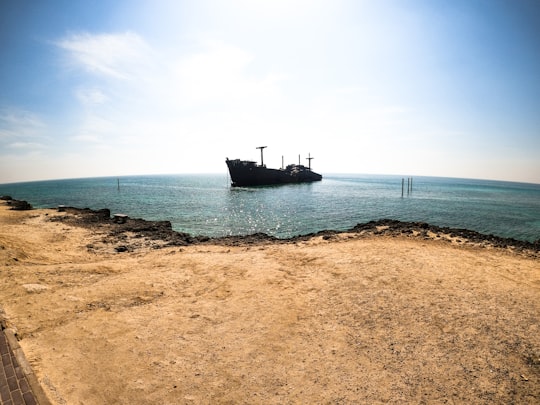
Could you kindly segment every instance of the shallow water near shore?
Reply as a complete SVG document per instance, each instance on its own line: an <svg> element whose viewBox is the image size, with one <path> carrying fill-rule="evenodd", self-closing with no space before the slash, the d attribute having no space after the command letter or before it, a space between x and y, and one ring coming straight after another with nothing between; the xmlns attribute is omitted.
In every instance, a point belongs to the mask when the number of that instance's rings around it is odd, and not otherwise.
<svg viewBox="0 0 540 405"><path fill-rule="evenodd" d="M420 221L443 227L464 228L487 234L530 241L540 240L540 185L533 184L465 179L418 177L412 178L412 190L408 191L408 178L404 179L403 196L401 176L352 175L325 175L322 181L316 183L249 188L231 188L227 175L154 175L76 179L18 183L0 185L0 195L10 195L16 199L28 200L35 208L55 207L61 205L95 209L108 208L113 212L150 220L169 220L176 231L209 236L242 235L260 232L283 238L326 230L346 230L359 223L386 218L408 221Z"/></svg>

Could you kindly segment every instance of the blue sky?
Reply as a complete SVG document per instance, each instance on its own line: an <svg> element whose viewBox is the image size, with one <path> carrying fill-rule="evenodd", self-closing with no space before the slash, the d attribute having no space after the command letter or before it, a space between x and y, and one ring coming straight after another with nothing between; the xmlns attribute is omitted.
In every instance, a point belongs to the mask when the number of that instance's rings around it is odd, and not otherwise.
<svg viewBox="0 0 540 405"><path fill-rule="evenodd" d="M540 2L536 0L370 0L176 1L172 0L62 1L0 0L0 183L41 179L176 173L226 173L225 157L259 160L258 146L265 145L265 164L279 168L283 155L287 164L314 155L313 167L317 172L443 176L507 180L540 183Z"/></svg>

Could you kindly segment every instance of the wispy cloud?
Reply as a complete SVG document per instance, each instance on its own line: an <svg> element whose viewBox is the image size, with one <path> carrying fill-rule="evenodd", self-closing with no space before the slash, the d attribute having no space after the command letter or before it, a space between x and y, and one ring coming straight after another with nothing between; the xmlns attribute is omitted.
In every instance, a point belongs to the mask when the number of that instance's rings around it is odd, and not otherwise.
<svg viewBox="0 0 540 405"><path fill-rule="evenodd" d="M72 143L98 147L120 142L133 148L147 144L149 139L159 138L163 141L151 146L172 144L196 128L199 133L210 125L213 130L206 130L208 139L218 138L216 128L230 127L232 122L236 122L236 127L246 119L246 111L276 102L281 93L280 84L288 78L282 74L254 70L255 55L239 47L220 41L202 41L197 44L196 50L189 53L181 49L161 48L135 33L106 33L95 34L86 33L68 36L54 43L64 50L68 61L84 75L77 75L78 84L72 91L80 106L77 125L72 128L70 139Z"/></svg>
<svg viewBox="0 0 540 405"><path fill-rule="evenodd" d="M68 60L71 64L75 65L93 74L106 76L118 79L128 79L133 78L136 69L146 58L149 48L143 39L138 35L132 32L126 32L118 34L93 34L87 33L73 34L56 42L56 45L67 52Z"/></svg>
<svg viewBox="0 0 540 405"><path fill-rule="evenodd" d="M16 149L22 151L34 151L39 149L43 149L46 147L42 144L33 142L14 142L7 145L7 147L11 149Z"/></svg>
<svg viewBox="0 0 540 405"><path fill-rule="evenodd" d="M0 108L0 140L4 139L19 139L27 137L32 137L39 136L40 133L46 126L42 119L36 114L26 110L13 107Z"/></svg>
<svg viewBox="0 0 540 405"><path fill-rule="evenodd" d="M69 138L70 141L76 144L85 144L85 146L90 145L97 147L116 142L118 135L122 133L121 122L116 122L105 116L101 116L95 113L88 113L88 115L83 118L74 132Z"/></svg>
<svg viewBox="0 0 540 405"><path fill-rule="evenodd" d="M102 90L98 88L78 88L75 93L78 100L84 105L98 105L103 104L109 100L109 96Z"/></svg>
<svg viewBox="0 0 540 405"><path fill-rule="evenodd" d="M70 138L72 141L79 142L93 143L97 144L103 142L103 140L100 136L88 134L80 134Z"/></svg>
<svg viewBox="0 0 540 405"><path fill-rule="evenodd" d="M190 54L174 49L161 49L148 43L142 36L132 32L124 33L72 34L54 43L62 49L71 67L91 74L88 80L99 78L114 82L122 88L122 97L124 101L129 97L130 92L139 99L144 99L155 108L160 104L166 103L184 106L217 101L227 103L233 100L276 94L278 82L285 80L286 76L269 72L260 75L248 74L248 70L255 58L253 54L243 49L218 41L207 41L200 44L198 51ZM83 104L98 104L110 101L108 92L103 88L93 85L76 89L76 97Z"/></svg>

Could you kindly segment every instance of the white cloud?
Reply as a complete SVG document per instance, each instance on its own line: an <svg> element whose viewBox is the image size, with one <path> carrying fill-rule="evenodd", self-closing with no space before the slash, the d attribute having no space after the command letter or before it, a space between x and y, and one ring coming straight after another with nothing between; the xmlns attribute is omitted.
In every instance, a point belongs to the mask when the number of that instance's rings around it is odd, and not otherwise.
<svg viewBox="0 0 540 405"><path fill-rule="evenodd" d="M159 115L158 111L177 113L183 108L217 103L221 106L229 106L231 101L264 100L279 94L279 83L286 79L286 75L269 72L257 73L249 71L256 56L241 48L229 45L221 41L208 41L201 43L198 51L186 54L179 49L168 49L153 48L138 34L130 32L119 34L84 34L70 35L55 44L65 51L72 66L92 74L84 80L74 92L78 101L85 107L98 107L106 103L113 109L106 113L108 117L114 112L124 111L142 120L142 115Z"/></svg>
<svg viewBox="0 0 540 405"><path fill-rule="evenodd" d="M138 68L147 56L149 49L144 40L137 34L130 32L116 34L92 34L88 33L74 34L56 42L56 45L67 52L70 62L75 65L91 73L117 79L130 79L134 77Z"/></svg>
<svg viewBox="0 0 540 405"><path fill-rule="evenodd" d="M33 142L15 142L8 145L8 147L12 149L25 150L33 151L37 149L42 149L45 147L42 144Z"/></svg>
<svg viewBox="0 0 540 405"><path fill-rule="evenodd" d="M200 150L210 145L217 146L223 138L238 140L252 136L253 130L260 130L260 122L253 118L267 107L279 105L280 85L288 77L271 72L252 72L255 55L241 48L218 41L199 42L200 47L195 52L185 53L178 49L152 47L139 35L86 34L67 38L59 42L79 69L92 74L84 76L74 92L81 106L75 126L70 129L70 148L84 147L96 150L122 144L122 157L129 153L143 155L150 153L156 156L167 154L172 150L188 151L187 159L201 154ZM116 59L109 56L114 48L132 49L121 53L125 57ZM125 61L131 58L131 64L127 69Z"/></svg>
<svg viewBox="0 0 540 405"><path fill-rule="evenodd" d="M101 143L103 140L100 136L88 134L80 134L75 136L71 137L71 140L76 142L95 143Z"/></svg>
<svg viewBox="0 0 540 405"><path fill-rule="evenodd" d="M97 88L78 88L75 93L78 100L84 105L97 105L106 103L110 98L101 90Z"/></svg>
<svg viewBox="0 0 540 405"><path fill-rule="evenodd" d="M114 117L101 116L95 113L88 113L81 121L75 130L73 135L69 139L76 144L93 144L94 147L104 146L109 143L116 143L119 134L126 129L123 129L120 122L114 120Z"/></svg>
<svg viewBox="0 0 540 405"><path fill-rule="evenodd" d="M42 119L38 115L27 110L11 107L8 107L0 109L0 139L13 138L22 138L30 136L38 136L41 130L46 127Z"/></svg>
<svg viewBox="0 0 540 405"><path fill-rule="evenodd" d="M49 142L50 139L46 133L48 127L40 116L27 110L11 107L5 107L0 110L0 174L8 173L13 168L9 164L9 157L18 158L22 161L33 157L47 149L47 145L42 142Z"/></svg>

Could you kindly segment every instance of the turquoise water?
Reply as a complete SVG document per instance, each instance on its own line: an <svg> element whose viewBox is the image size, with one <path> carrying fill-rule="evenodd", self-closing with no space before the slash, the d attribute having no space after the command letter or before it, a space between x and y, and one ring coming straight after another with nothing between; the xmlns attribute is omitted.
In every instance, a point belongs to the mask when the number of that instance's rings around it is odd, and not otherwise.
<svg viewBox="0 0 540 405"><path fill-rule="evenodd" d="M419 177L413 178L413 191L407 194L407 177L402 198L402 178L398 176L346 175L326 175L322 182L253 188L231 188L226 175L168 175L164 176L135 176L118 178L107 178L77 179L6 184L0 185L0 194L27 201L37 208L65 205L91 209L110 208L112 213L123 213L133 217L155 220L170 220L175 230L196 235L218 236L247 234L262 232L279 237L287 237L315 232L327 229L338 230L348 229L359 223L386 218L408 221L423 221L434 225L470 229L483 233L531 241L540 239L540 185L478 180Z"/></svg>

